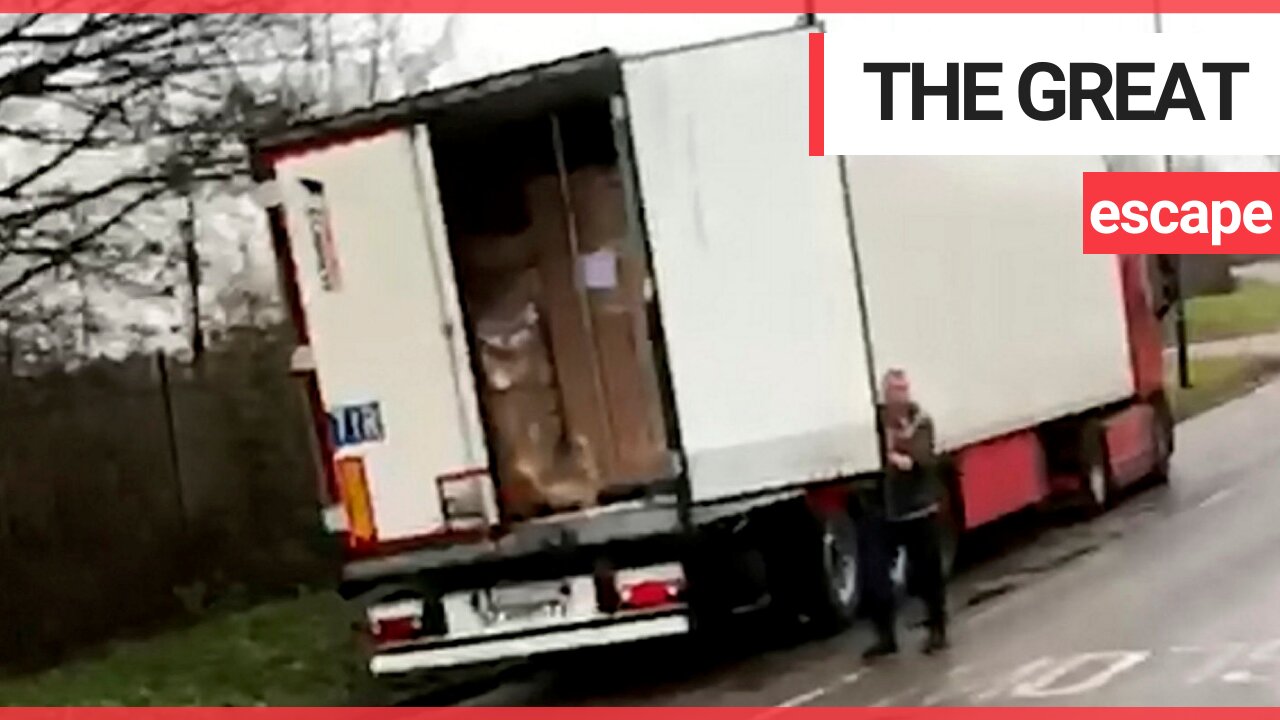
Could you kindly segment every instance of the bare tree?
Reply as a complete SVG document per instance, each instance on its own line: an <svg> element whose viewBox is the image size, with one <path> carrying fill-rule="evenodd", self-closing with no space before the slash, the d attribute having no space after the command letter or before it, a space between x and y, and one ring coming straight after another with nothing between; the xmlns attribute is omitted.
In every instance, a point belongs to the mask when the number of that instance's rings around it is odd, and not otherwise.
<svg viewBox="0 0 1280 720"><path fill-rule="evenodd" d="M92 289L110 287L152 296L174 292L183 263L175 229L188 204L245 190L243 137L309 115L330 113L424 89L426 76L442 60L425 47L407 47L394 19L366 16L53 14L0 15L0 325L7 327L74 316L79 326L93 330L93 309L86 297ZM55 298L50 286L79 297Z"/></svg>
<svg viewBox="0 0 1280 720"><path fill-rule="evenodd" d="M239 174L241 161L229 131L243 120L242 95L236 92L236 43L248 43L270 31L261 16L221 15L16 15L0 21L0 139L8 162L0 184L0 304L57 268L118 270L122 263L141 261L157 249L134 224L143 208L202 183L229 180ZM121 243L122 236L132 236L133 243Z"/></svg>

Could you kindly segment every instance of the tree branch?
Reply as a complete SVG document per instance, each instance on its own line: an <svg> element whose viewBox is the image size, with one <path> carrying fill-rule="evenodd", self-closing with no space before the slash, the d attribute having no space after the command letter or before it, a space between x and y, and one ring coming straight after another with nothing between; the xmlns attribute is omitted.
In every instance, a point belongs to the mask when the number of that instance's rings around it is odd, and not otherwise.
<svg viewBox="0 0 1280 720"><path fill-rule="evenodd" d="M90 121L78 140L67 145L61 149L45 162L0 188L0 198L15 199L24 188L43 177L89 145L95 132L110 114L119 108L117 104L102 106Z"/></svg>
<svg viewBox="0 0 1280 720"><path fill-rule="evenodd" d="M50 253L47 259L26 269L15 278L0 286L0 302L15 293L37 278L71 261L75 255L110 230L136 209L160 196L164 192L164 188L154 187L128 203L105 221L99 224L81 236L67 243L64 247Z"/></svg>

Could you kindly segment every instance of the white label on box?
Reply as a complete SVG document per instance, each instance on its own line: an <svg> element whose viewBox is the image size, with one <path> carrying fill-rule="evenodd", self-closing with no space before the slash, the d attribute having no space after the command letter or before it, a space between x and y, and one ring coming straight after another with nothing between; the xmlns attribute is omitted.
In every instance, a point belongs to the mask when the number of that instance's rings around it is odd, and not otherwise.
<svg viewBox="0 0 1280 720"><path fill-rule="evenodd" d="M583 283L587 289L598 290L606 290L615 288L618 282L617 263L617 257L615 251L605 248L583 256L579 260Z"/></svg>

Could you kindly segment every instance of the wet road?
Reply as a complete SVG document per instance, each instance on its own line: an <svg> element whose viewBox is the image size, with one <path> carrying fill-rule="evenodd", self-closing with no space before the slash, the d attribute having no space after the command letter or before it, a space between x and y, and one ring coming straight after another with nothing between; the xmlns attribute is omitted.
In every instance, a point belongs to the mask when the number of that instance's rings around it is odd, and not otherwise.
<svg viewBox="0 0 1280 720"><path fill-rule="evenodd" d="M1108 514L1089 522L1015 520L978 539L979 556L953 584L954 648L941 657L918 655L919 628L903 631L904 653L868 667L857 656L870 637L863 624L837 637L807 642L783 641L759 621L747 621L727 638L659 642L594 653L512 681L468 704L732 705L745 706L847 705L1274 705L1280 702L1280 383L1273 383L1246 397L1179 426L1172 485L1139 491Z"/></svg>

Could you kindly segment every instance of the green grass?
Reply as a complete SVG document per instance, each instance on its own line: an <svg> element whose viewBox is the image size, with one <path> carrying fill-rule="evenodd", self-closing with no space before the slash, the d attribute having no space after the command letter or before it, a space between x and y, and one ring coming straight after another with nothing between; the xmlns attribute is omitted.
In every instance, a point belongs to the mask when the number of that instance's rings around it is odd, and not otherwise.
<svg viewBox="0 0 1280 720"><path fill-rule="evenodd" d="M211 617L198 625L142 640L113 643L97 656L84 658L42 673L0 680L0 706L104 706L281 705L308 706L349 704L360 681L347 608L331 593L315 593L296 599L265 604L243 612Z"/></svg>
<svg viewBox="0 0 1280 720"><path fill-rule="evenodd" d="M1242 281L1236 291L1225 295L1197 297L1186 301L1188 342L1203 342L1270 332L1280 330L1280 285L1253 280Z"/></svg>
<svg viewBox="0 0 1280 720"><path fill-rule="evenodd" d="M1166 387L1171 388L1171 403L1175 417L1179 420L1187 419L1245 394L1273 375L1280 371L1280 359L1244 356L1192 358L1189 365L1189 373L1192 387L1187 389L1179 388L1176 375L1176 367L1171 368Z"/></svg>

